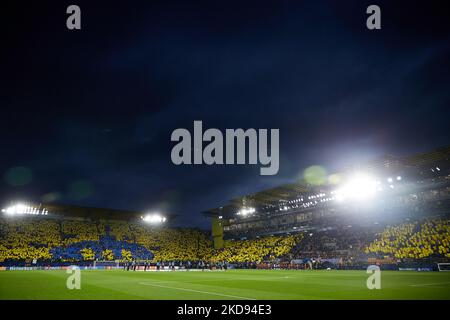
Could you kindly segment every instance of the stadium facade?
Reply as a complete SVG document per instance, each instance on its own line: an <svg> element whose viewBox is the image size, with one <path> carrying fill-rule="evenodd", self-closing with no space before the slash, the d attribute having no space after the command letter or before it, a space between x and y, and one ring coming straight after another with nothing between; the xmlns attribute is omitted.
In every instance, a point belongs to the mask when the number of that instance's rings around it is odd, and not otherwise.
<svg viewBox="0 0 450 320"><path fill-rule="evenodd" d="M223 248L225 239L246 239L270 235L304 233L310 234L333 229L362 227L371 228L372 233L388 225L419 218L448 217L450 210L450 147L443 147L430 152L404 157L389 156L354 167L345 168L334 174L319 177L310 183L304 180L233 199L223 206L207 210L203 214L211 217L214 246L217 249ZM361 173L365 176L358 183L350 187L352 177Z"/></svg>

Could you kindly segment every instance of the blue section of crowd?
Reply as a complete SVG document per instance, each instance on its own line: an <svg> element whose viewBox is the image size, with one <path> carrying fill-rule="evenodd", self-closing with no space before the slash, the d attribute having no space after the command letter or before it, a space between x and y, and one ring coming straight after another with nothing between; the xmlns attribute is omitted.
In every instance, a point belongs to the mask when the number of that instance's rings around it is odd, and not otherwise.
<svg viewBox="0 0 450 320"><path fill-rule="evenodd" d="M82 257L80 250L85 248L89 248L93 250L95 255L95 259L102 260L102 252L105 250L112 250L115 259L122 259L122 249L124 249L131 252L133 259L151 260L153 257L153 253L147 249L142 245L123 241L118 241L112 236L102 236L99 241L83 241L75 243L65 247L61 246L53 248L50 251L54 259L63 260L76 260L81 261Z"/></svg>

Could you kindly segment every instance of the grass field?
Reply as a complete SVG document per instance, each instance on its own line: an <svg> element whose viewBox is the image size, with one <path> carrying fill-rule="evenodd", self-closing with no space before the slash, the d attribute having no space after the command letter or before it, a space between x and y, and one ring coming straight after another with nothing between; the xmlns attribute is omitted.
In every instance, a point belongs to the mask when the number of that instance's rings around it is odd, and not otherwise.
<svg viewBox="0 0 450 320"><path fill-rule="evenodd" d="M128 272L121 270L81 270L81 290L67 290L66 280L69 275L62 271L0 271L0 299L170 299L188 300L201 299L241 299L245 300L264 299L450 299L450 272L442 272L382 271L381 276L381 290L369 290L366 286L368 274L364 271L288 271L266 270L235 270L208 272Z"/></svg>

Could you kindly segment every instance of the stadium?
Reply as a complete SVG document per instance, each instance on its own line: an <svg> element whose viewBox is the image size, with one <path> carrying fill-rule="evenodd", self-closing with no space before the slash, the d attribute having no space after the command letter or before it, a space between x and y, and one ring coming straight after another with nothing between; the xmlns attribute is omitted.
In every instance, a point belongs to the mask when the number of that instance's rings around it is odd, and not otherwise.
<svg viewBox="0 0 450 320"><path fill-rule="evenodd" d="M423 153L403 157L389 156L356 166L350 165L336 173L328 173L320 166L306 167L301 180L285 185L225 201L219 206L199 213L211 219L210 230L172 227L177 215L63 205L47 203L13 202L3 207L0 220L0 299L205 299L237 299L241 300L290 299L450 299L450 188L450 146ZM376 267L381 276L379 291L368 285L368 266ZM81 271L80 290L68 290L67 276L76 269Z"/></svg>
<svg viewBox="0 0 450 320"><path fill-rule="evenodd" d="M163 0L145 1L8 1L1 19L3 26L0 146L0 306L6 316L55 317L64 320L69 315L84 317L134 316L193 319L221 317L276 318L322 318L379 316L402 319L421 311L436 317L439 311L446 312L450 298L450 34L448 1L435 0L259 1Z"/></svg>

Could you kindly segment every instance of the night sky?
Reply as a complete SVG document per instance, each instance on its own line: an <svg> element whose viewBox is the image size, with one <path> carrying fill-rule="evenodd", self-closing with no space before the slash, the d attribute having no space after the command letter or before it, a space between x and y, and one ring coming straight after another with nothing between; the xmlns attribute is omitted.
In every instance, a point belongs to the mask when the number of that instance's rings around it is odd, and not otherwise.
<svg viewBox="0 0 450 320"><path fill-rule="evenodd" d="M436 1L327 1L141 1L77 1L33 1L33 4L10 0L10 7L2 10L1 88L0 165L0 199L3 204L13 200L59 203L134 210L155 210L178 215L177 225L206 227L208 221L200 214L202 210L223 205L231 198L298 180L307 166L319 164L331 172L345 165L357 163L387 154L406 155L450 144L450 23L449 13ZM280 170L276 176L259 176L260 165L175 166L171 161L171 132L177 128L186 128L193 132L193 120L202 120L204 128L276 128L280 129ZM71 4L80 5L82 13L82 30L70 32L66 27L66 7ZM382 30L369 31L366 27L366 7L377 3L382 9Z"/></svg>

